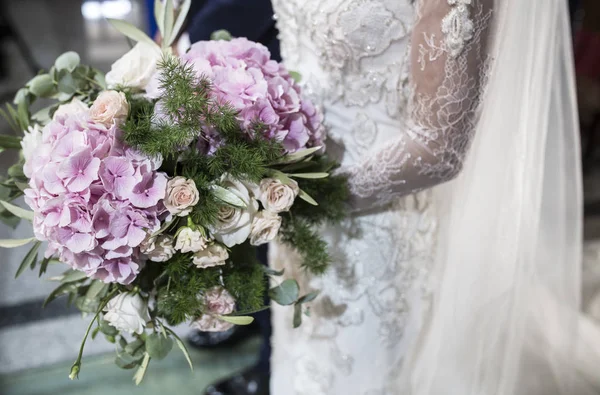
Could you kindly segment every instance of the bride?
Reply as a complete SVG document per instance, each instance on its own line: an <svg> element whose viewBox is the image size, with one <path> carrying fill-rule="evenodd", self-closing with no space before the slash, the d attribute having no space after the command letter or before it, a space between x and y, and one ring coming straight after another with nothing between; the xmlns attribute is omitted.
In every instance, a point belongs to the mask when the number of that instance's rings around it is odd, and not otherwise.
<svg viewBox="0 0 600 395"><path fill-rule="evenodd" d="M582 215L576 113L567 7L563 0L273 0L286 66L302 73L306 91L322 103L329 132L328 151L339 157L350 183L352 217L341 226L323 228L334 261L328 274L315 279L293 271L295 255L281 246L271 247L270 262L291 276L303 276L304 291L321 290L301 328L292 329L290 311L275 307L271 391L274 395L437 395L594 394L598 376L594 378L600 348L592 342L582 345L577 342L596 335L595 328L579 315L579 277Z"/></svg>

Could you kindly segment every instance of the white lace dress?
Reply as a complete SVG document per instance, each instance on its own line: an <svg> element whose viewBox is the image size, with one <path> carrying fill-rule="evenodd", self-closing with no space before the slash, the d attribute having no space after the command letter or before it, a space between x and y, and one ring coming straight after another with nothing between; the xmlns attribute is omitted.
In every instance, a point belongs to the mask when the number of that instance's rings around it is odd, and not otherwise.
<svg viewBox="0 0 600 395"><path fill-rule="evenodd" d="M271 245L270 260L272 266L286 269L286 275L300 277L303 291L320 290L322 294L310 305L310 314L299 329L292 329L292 309L273 306L274 325L271 393L275 395L394 395L402 393L396 380L405 355L418 337L428 306L428 287L438 236L431 187L453 178L459 171L472 136L482 77L485 73L485 47L488 23L492 16L488 0L423 0L414 4L409 0L273 0L284 60L288 68L301 73L306 92L323 106L328 133L327 149L342 161L343 169L350 177L353 216L338 227L327 227L322 231L330 245L334 261L326 276L312 278L298 270L294 253L279 245Z"/></svg>

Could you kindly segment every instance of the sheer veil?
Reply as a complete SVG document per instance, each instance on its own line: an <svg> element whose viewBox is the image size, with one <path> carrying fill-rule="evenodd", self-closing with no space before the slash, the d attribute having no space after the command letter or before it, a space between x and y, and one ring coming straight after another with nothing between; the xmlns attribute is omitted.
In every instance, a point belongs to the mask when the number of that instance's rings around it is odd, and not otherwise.
<svg viewBox="0 0 600 395"><path fill-rule="evenodd" d="M408 386L407 393L415 395L555 395L583 395L600 393L600 331L579 314L582 222L579 138L568 11L566 0L496 0L491 68L475 139L461 176L454 182L438 188L441 223L435 291L422 338L407 360L401 378Z"/></svg>

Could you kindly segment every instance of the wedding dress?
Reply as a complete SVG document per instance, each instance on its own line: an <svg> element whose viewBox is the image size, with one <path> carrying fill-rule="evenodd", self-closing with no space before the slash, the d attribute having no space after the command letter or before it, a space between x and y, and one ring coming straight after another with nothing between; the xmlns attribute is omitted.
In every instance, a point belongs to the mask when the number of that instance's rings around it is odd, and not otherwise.
<svg viewBox="0 0 600 395"><path fill-rule="evenodd" d="M275 268L285 268L287 276L299 278L303 292L321 291L299 329L292 329L292 309L273 306L274 325L271 390L274 395L387 395L406 394L515 395L517 386L525 388L518 374L521 350L527 348L524 332L514 322L529 322L530 315L521 300L537 300L532 294L523 295L520 272L534 266L520 259L530 250L520 245L520 240L536 247L538 238L512 240L513 235L494 234L489 228L527 230L514 236L535 234L540 221L525 222L541 211L538 191L547 172L512 178L525 159L532 160L532 169L544 168L546 127L539 147L520 150L512 144L525 135L522 126L529 125L514 112L518 127L507 129L497 155L490 146L491 137L476 135L484 90L492 61L492 26L497 23L498 0L273 0L285 65L303 76L304 91L323 106L328 133L327 150L342 162L342 171L349 176L352 216L339 226L326 226L322 231L329 244L334 263L323 277L312 277L298 269L297 256L283 245L271 245L269 260ZM508 0L509 14L528 20L521 25L524 41L537 25L529 14L541 11L541 21L559 22L560 0ZM501 162L507 155L506 146L516 158L506 162L507 177L484 172L478 165L490 160L490 151ZM458 176L476 139L477 160L454 185L469 183L467 187L436 187ZM507 272L482 271L475 265L493 264L502 254ZM513 84L531 82L531 90L543 85L540 79L520 75L517 67ZM494 119L488 130L498 129L513 113L500 118L490 110L482 121ZM559 379L549 394L580 394ZM477 193L465 195L463 218L470 218L472 227L460 222L457 198L474 189ZM567 179L579 169L568 157L562 159ZM573 218L578 219L577 182L575 176L572 205ZM496 333L486 314L496 323L506 321L506 332ZM577 248L565 249L562 258L578 260ZM547 318L563 307L563 297L549 308ZM541 76L557 74L562 63L546 72L537 64ZM576 222L564 222L557 211L555 224L576 227ZM502 163L491 162L484 170L502 171ZM510 94L500 93L506 108L511 109ZM515 95L515 107L523 103L528 95ZM546 287L532 283L530 288L542 294ZM576 246L577 231L564 241ZM509 15L502 21L514 36ZM494 176L498 186L511 185L494 194ZM545 55L532 49L534 63ZM505 194L508 203L491 206ZM577 277L576 267L561 278ZM534 185L530 207L529 190L520 186ZM570 110L569 93L563 95L565 106ZM486 202L472 202L475 196L486 196ZM506 84L498 84L492 91L502 92ZM454 269L465 270L463 282ZM554 366L569 377L564 365ZM556 122L571 127L568 118ZM524 16L518 8L531 7ZM577 144L566 144L571 153ZM463 240L464 235L482 240ZM528 92L529 85L516 88ZM508 246L501 255L496 249ZM535 394L531 387L523 393Z"/></svg>

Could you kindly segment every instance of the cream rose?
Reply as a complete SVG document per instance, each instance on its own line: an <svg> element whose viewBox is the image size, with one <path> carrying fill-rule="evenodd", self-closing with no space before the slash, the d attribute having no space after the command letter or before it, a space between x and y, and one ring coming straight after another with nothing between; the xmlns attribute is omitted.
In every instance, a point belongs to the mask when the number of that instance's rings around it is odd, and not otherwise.
<svg viewBox="0 0 600 395"><path fill-rule="evenodd" d="M111 70L107 73L105 79L109 88L114 88L118 86L124 86L144 90L155 73L157 68L157 64L160 60L162 56L160 49L156 46L143 42L138 42L133 48L119 59L111 66Z"/></svg>
<svg viewBox="0 0 600 395"><path fill-rule="evenodd" d="M129 112L129 104L126 99L124 93L112 90L107 91L103 91L97 98L90 109L90 116L93 121L109 127L115 124L120 124L125 121Z"/></svg>
<svg viewBox="0 0 600 395"><path fill-rule="evenodd" d="M63 104L59 106L53 115L53 120L55 120L59 117L62 117L86 112L89 110L88 106L77 98L73 98L70 103Z"/></svg>
<svg viewBox="0 0 600 395"><path fill-rule="evenodd" d="M140 251L147 256L149 260L156 262L164 262L172 258L176 251L173 245L173 238L167 235L161 235L157 237L149 237L145 240L144 240L140 246Z"/></svg>
<svg viewBox="0 0 600 395"><path fill-rule="evenodd" d="M194 181L193 180L178 176L168 181L167 186L166 199L164 200L164 204L168 211L173 214L182 217L187 215L191 212L193 207L199 202L199 194Z"/></svg>
<svg viewBox="0 0 600 395"><path fill-rule="evenodd" d="M131 334L134 333L139 334L143 333L146 324L150 319L147 302L143 300L139 294L133 295L126 293L121 293L110 300L104 309L106 313L103 318L112 326L118 330L127 332Z"/></svg>
<svg viewBox="0 0 600 395"><path fill-rule="evenodd" d="M193 230L188 227L183 227L178 233L175 245L175 249L179 250L183 253L190 252L197 252L206 249L207 247L208 240L203 236L201 232Z"/></svg>
<svg viewBox="0 0 600 395"><path fill-rule="evenodd" d="M229 257L227 250L219 244L212 244L205 249L194 254L193 258L193 262L197 267L201 268L205 268L217 266L224 265Z"/></svg>
<svg viewBox="0 0 600 395"><path fill-rule="evenodd" d="M250 244L256 246L268 243L276 237L280 228L282 220L279 215L266 210L263 210L256 215L253 221L250 236Z"/></svg>
<svg viewBox="0 0 600 395"><path fill-rule="evenodd" d="M229 178L224 178L221 186L234 194L244 202L245 208L234 207L227 205L223 205L219 210L217 222L211 229L215 239L230 247L245 242L250 234L253 219L254 215L258 209L258 203L252 196L247 187L242 182Z"/></svg>
<svg viewBox="0 0 600 395"><path fill-rule="evenodd" d="M201 331L210 332L215 332L224 331L229 329L234 325L220 319L219 316L230 314L235 310L235 300L224 287L214 287L206 292L204 296L204 303L205 313L200 318L193 322L192 326Z"/></svg>
<svg viewBox="0 0 600 395"><path fill-rule="evenodd" d="M266 178L260 182L258 197L265 209L274 213L278 213L288 211L292 206L299 192L298 184L292 179L290 184L285 184L276 179L270 178Z"/></svg>

